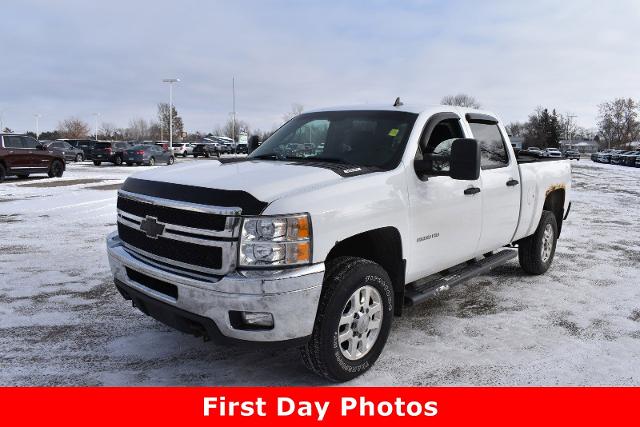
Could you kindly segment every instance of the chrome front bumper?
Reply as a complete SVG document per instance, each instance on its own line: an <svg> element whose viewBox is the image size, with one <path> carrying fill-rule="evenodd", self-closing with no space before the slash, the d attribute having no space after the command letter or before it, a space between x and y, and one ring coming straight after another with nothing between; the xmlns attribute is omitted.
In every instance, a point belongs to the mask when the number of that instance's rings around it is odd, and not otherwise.
<svg viewBox="0 0 640 427"><path fill-rule="evenodd" d="M110 266L114 279L147 296L181 310L210 319L215 323L221 334L232 339L267 342L292 340L309 336L313 330L324 274L324 263L304 267L277 271L259 271L233 272L216 281L207 281L194 279L158 268L131 255L124 247L116 232L107 236L107 248ZM268 330L251 330L234 328L229 317L229 311L271 312L275 321L273 328ZM128 278L126 268L176 286L178 290L178 297L174 298L149 288Z"/></svg>

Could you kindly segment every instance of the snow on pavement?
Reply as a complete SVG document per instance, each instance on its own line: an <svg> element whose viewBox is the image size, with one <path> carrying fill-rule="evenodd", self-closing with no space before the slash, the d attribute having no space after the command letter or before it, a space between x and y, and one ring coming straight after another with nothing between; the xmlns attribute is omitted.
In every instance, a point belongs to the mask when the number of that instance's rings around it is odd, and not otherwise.
<svg viewBox="0 0 640 427"><path fill-rule="evenodd" d="M525 276L515 260L426 304L406 310L405 317L396 318L386 348L374 367L350 385L534 385L640 384L640 226L640 169L597 164L585 159L573 163L573 203L551 270L544 276ZM177 332L141 314L119 295L112 284L103 238L115 228L116 187L132 172L143 168L104 166L71 163L62 179L34 178L26 180L10 179L0 185L0 385L319 385L325 383L304 369L296 349L272 350L223 347Z"/></svg>

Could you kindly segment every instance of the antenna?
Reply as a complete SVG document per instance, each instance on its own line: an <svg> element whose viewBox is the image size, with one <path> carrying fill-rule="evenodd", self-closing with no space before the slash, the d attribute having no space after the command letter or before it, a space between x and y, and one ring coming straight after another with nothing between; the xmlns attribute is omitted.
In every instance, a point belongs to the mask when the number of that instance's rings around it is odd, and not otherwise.
<svg viewBox="0 0 640 427"><path fill-rule="evenodd" d="M394 107L398 107L403 105L404 104L400 101L400 97L397 97L393 105Z"/></svg>

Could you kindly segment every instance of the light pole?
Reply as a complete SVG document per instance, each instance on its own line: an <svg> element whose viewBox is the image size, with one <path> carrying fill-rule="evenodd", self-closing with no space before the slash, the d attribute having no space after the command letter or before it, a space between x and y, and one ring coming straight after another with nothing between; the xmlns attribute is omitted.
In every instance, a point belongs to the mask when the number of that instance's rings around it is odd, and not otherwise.
<svg viewBox="0 0 640 427"><path fill-rule="evenodd" d="M39 118L43 116L40 114L34 114L35 119L36 133L36 140L38 139L39 135Z"/></svg>
<svg viewBox="0 0 640 427"><path fill-rule="evenodd" d="M173 131L173 109L172 90L173 84L178 82L181 80L177 78L169 78L161 80L169 85L169 97L170 101L169 106L169 149L172 149Z"/></svg>
<svg viewBox="0 0 640 427"><path fill-rule="evenodd" d="M98 141L98 121L101 114L99 113L93 113L93 114L95 117L95 140Z"/></svg>

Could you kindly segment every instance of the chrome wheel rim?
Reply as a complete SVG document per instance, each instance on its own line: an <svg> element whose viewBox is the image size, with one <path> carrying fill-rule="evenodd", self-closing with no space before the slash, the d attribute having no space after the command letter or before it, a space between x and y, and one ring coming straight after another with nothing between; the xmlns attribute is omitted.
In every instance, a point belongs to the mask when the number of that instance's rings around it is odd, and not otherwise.
<svg viewBox="0 0 640 427"><path fill-rule="evenodd" d="M383 307L381 295L376 288L367 285L357 289L350 297L344 305L339 322L338 329L338 345L343 356L349 360L358 360L365 356L373 347L378 337L382 325L383 313Z"/></svg>
<svg viewBox="0 0 640 427"><path fill-rule="evenodd" d="M545 227L542 238L542 244L541 253L542 261L546 263L551 256L553 245L553 230L551 224L547 224Z"/></svg>

